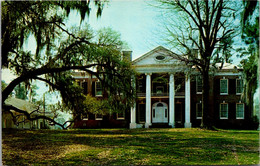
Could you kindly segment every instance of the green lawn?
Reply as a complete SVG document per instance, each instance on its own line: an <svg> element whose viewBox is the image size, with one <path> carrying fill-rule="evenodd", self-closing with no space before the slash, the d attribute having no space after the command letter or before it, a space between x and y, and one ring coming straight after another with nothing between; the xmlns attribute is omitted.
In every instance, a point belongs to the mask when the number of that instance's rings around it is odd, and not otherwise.
<svg viewBox="0 0 260 166"><path fill-rule="evenodd" d="M69 130L65 131L59 130L4 130L2 134L2 156L3 164L12 165L29 164L40 165L44 164L63 165L156 165L240 165L259 164L259 131L227 130L212 131L193 128L191 129L137 129L133 130L123 129L102 129L80 130Z"/></svg>

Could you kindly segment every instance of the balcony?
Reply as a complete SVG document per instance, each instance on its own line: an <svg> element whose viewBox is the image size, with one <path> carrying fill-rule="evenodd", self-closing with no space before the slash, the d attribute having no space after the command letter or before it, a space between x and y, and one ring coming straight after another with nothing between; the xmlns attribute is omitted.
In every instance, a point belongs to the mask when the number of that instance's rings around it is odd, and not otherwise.
<svg viewBox="0 0 260 166"><path fill-rule="evenodd" d="M169 94L170 93L153 93L152 91L151 96L152 97L158 97L167 96L168 98ZM137 95L137 97L146 97L146 93L144 92L138 92ZM185 92L175 92L175 97L180 96L185 96Z"/></svg>

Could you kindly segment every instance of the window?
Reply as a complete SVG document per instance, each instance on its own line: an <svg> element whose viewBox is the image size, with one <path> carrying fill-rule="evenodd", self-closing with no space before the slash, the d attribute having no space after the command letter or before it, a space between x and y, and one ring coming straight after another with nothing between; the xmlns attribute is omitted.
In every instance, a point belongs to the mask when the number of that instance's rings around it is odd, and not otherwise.
<svg viewBox="0 0 260 166"><path fill-rule="evenodd" d="M155 109L153 109L153 118L155 118Z"/></svg>
<svg viewBox="0 0 260 166"><path fill-rule="evenodd" d="M223 95L227 95L228 93L228 79L220 79L220 94Z"/></svg>
<svg viewBox="0 0 260 166"><path fill-rule="evenodd" d="M196 119L202 119L202 104L200 103L196 103Z"/></svg>
<svg viewBox="0 0 260 166"><path fill-rule="evenodd" d="M196 90L197 94L202 94L202 80L201 76L196 76Z"/></svg>
<svg viewBox="0 0 260 166"><path fill-rule="evenodd" d="M103 115L99 114L96 114L95 116L95 120L103 120Z"/></svg>
<svg viewBox="0 0 260 166"><path fill-rule="evenodd" d="M120 120L124 120L125 118L125 112L119 112L121 113L117 113L117 119Z"/></svg>
<svg viewBox="0 0 260 166"><path fill-rule="evenodd" d="M146 105L142 103L141 103L139 104L138 105L138 114L137 118L139 123L141 122L141 123L145 122L146 116L145 118L146 114Z"/></svg>
<svg viewBox="0 0 260 166"><path fill-rule="evenodd" d="M220 119L228 119L228 104L226 103L221 103L220 106Z"/></svg>
<svg viewBox="0 0 260 166"><path fill-rule="evenodd" d="M84 90L84 94L88 94L88 82L84 82L83 81L82 86Z"/></svg>
<svg viewBox="0 0 260 166"><path fill-rule="evenodd" d="M88 114L84 114L86 115L82 115L82 120L88 120Z"/></svg>
<svg viewBox="0 0 260 166"><path fill-rule="evenodd" d="M236 79L236 94L241 94L243 91L243 80L241 79Z"/></svg>
<svg viewBox="0 0 260 166"><path fill-rule="evenodd" d="M236 106L236 119L244 119L244 103L237 103Z"/></svg>
<svg viewBox="0 0 260 166"><path fill-rule="evenodd" d="M95 91L95 96L102 96L102 91L101 82L97 81L98 82L95 82L96 87L94 88L96 88Z"/></svg>
<svg viewBox="0 0 260 166"><path fill-rule="evenodd" d="M164 87L162 86L157 86L156 89L156 94L162 94L164 91Z"/></svg>
<svg viewBox="0 0 260 166"><path fill-rule="evenodd" d="M152 92L153 94L151 95L162 95L168 92L168 82L169 82L167 78L164 78L163 76L161 77L157 77L152 80Z"/></svg>
<svg viewBox="0 0 260 166"><path fill-rule="evenodd" d="M168 112L166 108L165 110L165 118L167 118L167 112Z"/></svg>
<svg viewBox="0 0 260 166"><path fill-rule="evenodd" d="M162 55L159 55L155 57L157 61L158 60L161 61L165 59L166 57Z"/></svg>

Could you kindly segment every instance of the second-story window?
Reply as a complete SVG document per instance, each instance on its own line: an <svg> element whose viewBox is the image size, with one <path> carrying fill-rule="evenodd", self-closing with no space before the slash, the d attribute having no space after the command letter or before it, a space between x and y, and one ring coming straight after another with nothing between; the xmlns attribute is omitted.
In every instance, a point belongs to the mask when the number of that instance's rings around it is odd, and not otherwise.
<svg viewBox="0 0 260 166"><path fill-rule="evenodd" d="M220 79L220 94L223 95L227 95L228 93L228 79Z"/></svg>
<svg viewBox="0 0 260 166"><path fill-rule="evenodd" d="M241 94L243 91L243 80L241 79L236 79L236 94Z"/></svg>
<svg viewBox="0 0 260 166"><path fill-rule="evenodd" d="M196 76L196 90L197 94L202 94L202 80L201 76Z"/></svg>
<svg viewBox="0 0 260 166"><path fill-rule="evenodd" d="M95 96L102 96L102 89L101 82L97 81L96 83L95 81Z"/></svg>

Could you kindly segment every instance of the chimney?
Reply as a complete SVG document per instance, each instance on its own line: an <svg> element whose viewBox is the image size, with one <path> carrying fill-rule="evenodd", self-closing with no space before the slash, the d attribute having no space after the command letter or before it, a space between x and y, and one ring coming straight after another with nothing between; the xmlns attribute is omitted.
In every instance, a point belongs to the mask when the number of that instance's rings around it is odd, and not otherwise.
<svg viewBox="0 0 260 166"><path fill-rule="evenodd" d="M131 62L132 60L132 51L122 51L123 53L123 60L125 60Z"/></svg>

